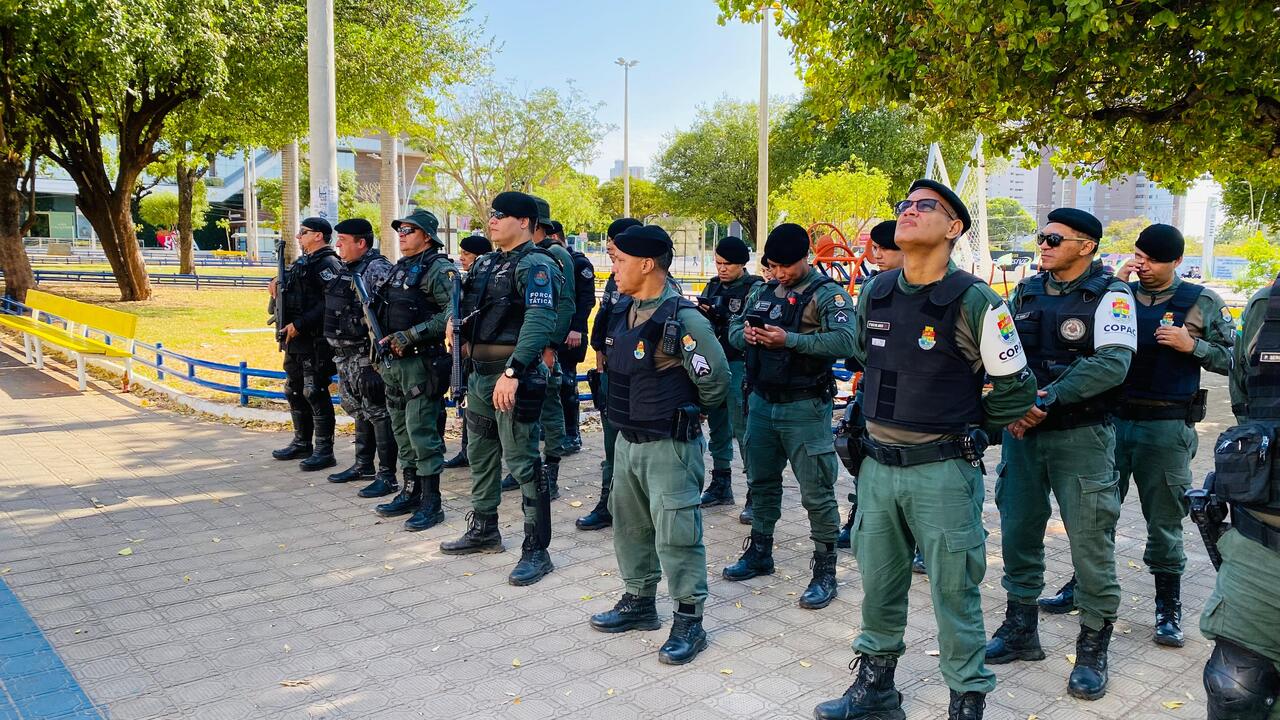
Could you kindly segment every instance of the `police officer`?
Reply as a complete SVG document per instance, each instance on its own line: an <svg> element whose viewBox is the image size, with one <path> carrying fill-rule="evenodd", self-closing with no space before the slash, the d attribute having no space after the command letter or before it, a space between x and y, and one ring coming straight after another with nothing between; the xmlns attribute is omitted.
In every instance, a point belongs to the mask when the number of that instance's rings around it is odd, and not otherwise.
<svg viewBox="0 0 1280 720"><path fill-rule="evenodd" d="M633 226L615 238L614 273L619 291L626 293L610 310L606 342L609 372L607 413L619 433L615 449L615 481L609 501L615 525L614 546L626 591L613 610L590 617L591 626L605 633L661 627L655 608L655 593L664 570L676 609L670 635L659 651L659 662L675 665L689 663L708 644L702 624L702 613L707 594L706 550L703 543L700 498L706 444L701 432L701 414L723 403L730 382L727 362L709 321L667 284L673 245L662 227Z"/></svg>
<svg viewBox="0 0 1280 720"><path fill-rule="evenodd" d="M837 283L808 264L810 241L806 229L793 223L783 223L770 232L764 248L775 279L757 286L748 296L742 314L730 318L729 342L746 353L746 384L750 388L744 444L747 475L753 499L753 527L742 558L721 572L726 579L738 581L773 573L773 532L781 513L782 472L789 461L800 487L802 503L808 514L814 547L812 580L798 602L801 608L819 609L827 606L837 595L835 543L841 522L833 486L839 469L832 434L832 415L835 386L832 363L853 354L855 337L851 321L852 299Z"/></svg>
<svg viewBox="0 0 1280 720"><path fill-rule="evenodd" d="M595 373L589 372L589 381L597 408L604 408L599 399L607 392L606 337L611 308L623 297L617 288L615 274L611 272L604 286L590 335L590 344L595 354ZM602 411L601 416L605 457L601 464L602 480L600 497L595 507L589 513L575 520L576 527L581 530L597 530L612 526L612 517L609 511L608 500L611 490L614 465L614 451L617 432L610 421L607 412ZM643 225L640 221L633 218L622 218L612 222L606 232L606 253L612 261L615 257L614 239L628 228Z"/></svg>
<svg viewBox="0 0 1280 720"><path fill-rule="evenodd" d="M288 446L271 452L277 460L304 458L299 464L303 471L316 471L337 465L333 453L335 418L329 390L331 379L336 370L331 347L323 335L325 311L324 288L342 272L342 263L330 244L332 226L324 218L310 217L303 220L296 236L302 253L286 272L282 294L284 328L278 328L286 344L283 366L286 375L285 393L294 427L294 438ZM276 278L271 280L268 291L279 301Z"/></svg>
<svg viewBox="0 0 1280 720"><path fill-rule="evenodd" d="M1199 444L1194 424L1205 416L1207 391L1200 389L1201 369L1225 375L1230 371L1235 332L1234 321L1221 298L1212 290L1177 278L1176 267L1181 263L1184 245L1182 234L1171 225L1153 224L1142 230L1135 244L1135 258L1122 265L1116 276L1125 281L1136 271L1139 280L1129 283L1136 300L1137 350L1115 407L1116 456L1121 502L1126 497L1131 476L1138 490L1148 533L1144 560L1154 577L1156 614L1154 642L1179 648L1185 644L1181 627L1180 579L1186 563L1182 537L1182 521L1188 509L1185 493L1191 486L1190 463ZM1055 598L1038 601L1047 612L1069 612L1074 606L1074 577Z"/></svg>
<svg viewBox="0 0 1280 720"><path fill-rule="evenodd" d="M903 653L913 546L918 543L926 556L930 590L938 629L939 665L950 691L949 720L979 720L996 677L983 665L984 633L979 585L986 567L981 456L990 433L1023 416L1034 400L1035 388L1010 313L1002 299L980 279L957 268L950 258L955 242L971 225L969 212L958 196L942 183L919 179L911 186L907 199L897 203L896 241L905 253L905 268L883 272L862 287L855 323L858 336L854 357L865 365L862 406L866 421L853 542L863 582L862 631L855 641L857 678L843 697L817 706L815 718L905 718L893 678L898 657ZM994 388L983 396L983 384L988 375Z"/></svg>
<svg viewBox="0 0 1280 720"><path fill-rule="evenodd" d="M1050 492L1056 498L1069 539L1072 562L1079 581L1074 602L1081 612L1081 624L1068 691L1077 698L1092 700L1104 696L1107 683L1107 652L1120 600L1114 557L1114 533L1121 506L1115 462L1116 450L1115 428L1108 419L1108 408L1129 370L1138 339L1130 287L1109 273L1095 257L1103 230L1099 219L1074 207L1054 209L1036 238L1041 252L1040 273L1019 283L1011 300L1015 323L1040 387L1035 406L1005 430L995 498L1000 512L1004 569L1003 585L1008 594L1005 620L986 647L988 664L1045 658L1038 636L1036 600L1044 585L1044 532L1051 513Z"/></svg>
<svg viewBox="0 0 1280 720"><path fill-rule="evenodd" d="M1206 604L1199 625L1204 636L1215 644L1203 673L1209 720L1239 720L1280 717L1280 611L1280 499L1280 481L1270 453L1257 454L1264 437L1273 448L1276 428L1280 423L1280 302L1280 277L1276 282L1252 296L1243 315L1243 331L1236 345L1230 378L1231 409L1240 425L1225 432L1216 445L1217 473L1211 490L1230 507L1231 528L1216 541L1221 560L1214 591Z"/></svg>
<svg viewBox="0 0 1280 720"><path fill-rule="evenodd" d="M379 464L373 483L359 491L359 497L379 497L398 491L396 475L397 445L386 403L384 380L376 369L361 298L357 294L353 278L358 274L368 294L380 287L391 273L392 264L373 247L374 234L372 225L365 219L353 218L339 222L334 228L337 238L336 247L343 264L341 274L327 285L325 295L324 335L333 349L343 407L355 422L355 462L349 469L329 476L329 482L344 483L373 474L373 460L376 448Z"/></svg>
<svg viewBox="0 0 1280 720"><path fill-rule="evenodd" d="M459 263L464 274L468 273L476 260L481 256L493 250L492 245L487 238L481 235L472 235L461 240L459 244ZM445 461L442 467L449 469L469 467L467 452L468 438L467 426L464 421L462 428L461 446L457 455Z"/></svg>
<svg viewBox="0 0 1280 720"><path fill-rule="evenodd" d="M378 290L378 318L386 336L382 342L396 358L382 372L386 385L387 403L398 446L404 482L399 494L389 502L375 507L376 513L387 518L412 513L403 526L414 533L434 526L444 520L440 489L444 444L437 422L442 407L451 365L444 339L456 266L442 251L436 216L420 208L404 218L393 221L392 226L398 235L401 256L385 283Z"/></svg>
<svg viewBox="0 0 1280 720"><path fill-rule="evenodd" d="M701 499L702 507L734 504L732 479L733 442L737 440L739 457L743 456L743 443L746 421L743 411L744 398L741 391L745 373L745 354L728 342L729 319L744 310L747 294L763 281L760 277L746 272L745 267L751 258L749 248L740 238L729 236L719 242L715 249L716 275L709 280L697 300L699 308L709 319L728 360L731 374L730 390L724 406L712 408L708 414L710 448L713 464L711 480Z"/></svg>
<svg viewBox="0 0 1280 720"><path fill-rule="evenodd" d="M562 346L556 350L562 368L563 378L560 388L560 399L563 410L566 438L564 449L566 455L581 451L580 408L577 375L578 365L586 360L588 322L592 309L596 306L594 265L586 255L567 243L561 222L552 220L553 230L549 239L566 248L572 258L572 273L574 277L575 310L568 334Z"/></svg>
<svg viewBox="0 0 1280 720"><path fill-rule="evenodd" d="M557 322L556 303L564 282L554 257L531 242L539 214L534 198L521 192L502 192L492 200L488 235L499 249L480 258L469 273L462 305L470 359L466 419L469 429L473 509L464 535L440 545L443 554L491 553L504 551L496 514L500 498L500 464L503 459L519 483L522 492L525 536L520 560L508 577L512 585L532 585L554 569L547 550L550 540L550 492L539 457L536 434L549 376L542 359L543 350L551 345Z"/></svg>

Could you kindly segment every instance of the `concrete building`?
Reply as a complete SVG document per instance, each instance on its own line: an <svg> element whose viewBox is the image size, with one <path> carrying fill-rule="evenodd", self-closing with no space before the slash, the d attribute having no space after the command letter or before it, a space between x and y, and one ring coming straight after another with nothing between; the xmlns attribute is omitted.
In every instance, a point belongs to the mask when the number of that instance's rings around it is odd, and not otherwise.
<svg viewBox="0 0 1280 720"><path fill-rule="evenodd" d="M610 170L609 176L611 180L623 177L623 160L615 160L613 167ZM645 179L645 172L646 168L644 166L632 165L630 168L630 174L632 178L639 179Z"/></svg>

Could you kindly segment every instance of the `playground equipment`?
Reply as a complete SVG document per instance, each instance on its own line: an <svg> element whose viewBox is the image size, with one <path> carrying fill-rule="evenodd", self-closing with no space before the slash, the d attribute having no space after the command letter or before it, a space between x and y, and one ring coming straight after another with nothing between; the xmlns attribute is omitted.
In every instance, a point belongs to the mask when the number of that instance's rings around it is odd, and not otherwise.
<svg viewBox="0 0 1280 720"><path fill-rule="evenodd" d="M856 295L859 277L863 274L863 264L870 252L870 235L863 232L858 238L856 244L851 245L846 239L839 227L831 223L819 222L808 227L813 258L813 266L830 277L846 285L847 291L852 295Z"/></svg>

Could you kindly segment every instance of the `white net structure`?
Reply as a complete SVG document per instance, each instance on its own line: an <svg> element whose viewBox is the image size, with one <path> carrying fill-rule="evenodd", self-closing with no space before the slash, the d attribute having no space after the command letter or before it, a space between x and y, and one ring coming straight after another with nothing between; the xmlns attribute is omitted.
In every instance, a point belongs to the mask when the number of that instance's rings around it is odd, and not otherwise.
<svg viewBox="0 0 1280 720"><path fill-rule="evenodd" d="M978 135L961 173L958 183L952 184L939 146L936 142L930 146L926 166L925 177L946 184L956 192L969 210L972 220L970 230L957 240L952 256L958 267L968 271L987 281L991 280L992 268L987 219L987 179L982 136Z"/></svg>

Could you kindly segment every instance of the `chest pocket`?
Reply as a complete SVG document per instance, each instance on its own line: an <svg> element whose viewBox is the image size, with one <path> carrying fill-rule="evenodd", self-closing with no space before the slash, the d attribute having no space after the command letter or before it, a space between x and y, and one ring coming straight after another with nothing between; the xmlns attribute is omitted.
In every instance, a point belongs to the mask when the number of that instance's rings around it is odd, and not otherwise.
<svg viewBox="0 0 1280 720"><path fill-rule="evenodd" d="M1041 344L1040 339L1043 312L1039 310L1027 310L1015 314L1014 323L1025 350L1038 350Z"/></svg>

